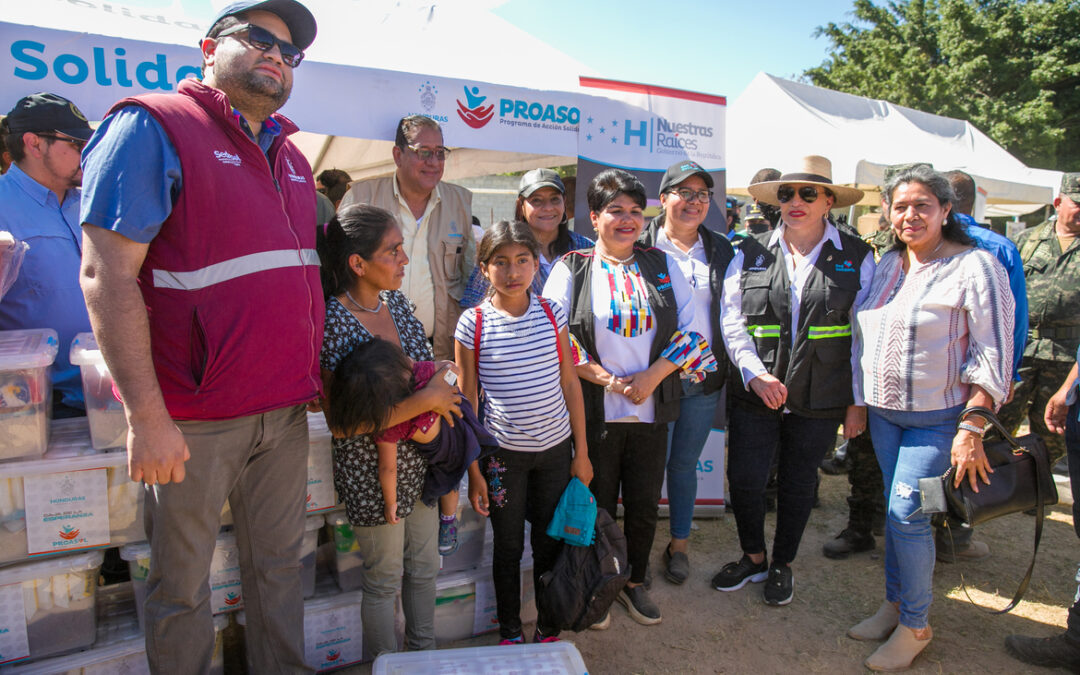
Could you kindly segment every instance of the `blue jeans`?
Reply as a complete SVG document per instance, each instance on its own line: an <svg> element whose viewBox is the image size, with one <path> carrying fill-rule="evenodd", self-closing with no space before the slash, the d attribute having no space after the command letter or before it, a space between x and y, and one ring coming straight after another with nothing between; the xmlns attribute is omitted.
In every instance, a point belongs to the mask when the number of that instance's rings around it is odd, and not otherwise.
<svg viewBox="0 0 1080 675"><path fill-rule="evenodd" d="M919 479L943 474L949 467L957 417L964 407L960 405L949 409L917 412L891 410L873 407L868 408L869 427L878 461L882 470L887 505L887 519L885 539L886 600L899 603L901 623L915 631L928 626L928 613L932 598L932 582L935 560L934 536L929 516L923 513L913 514L921 505L918 484Z"/></svg>
<svg viewBox="0 0 1080 675"><path fill-rule="evenodd" d="M669 426L669 446L667 460L667 495L669 506L671 539L685 539L689 537L697 490L697 464L711 429L721 393L720 389L710 394L704 394L704 384L682 381L683 393L680 404L680 417Z"/></svg>

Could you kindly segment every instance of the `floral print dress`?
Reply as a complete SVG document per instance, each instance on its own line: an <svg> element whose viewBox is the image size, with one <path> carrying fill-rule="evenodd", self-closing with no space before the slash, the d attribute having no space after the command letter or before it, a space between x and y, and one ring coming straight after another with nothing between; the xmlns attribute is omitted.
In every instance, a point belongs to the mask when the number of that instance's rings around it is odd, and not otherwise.
<svg viewBox="0 0 1080 675"><path fill-rule="evenodd" d="M338 495L345 504L347 517L354 526L374 526L387 524L383 514L384 503L377 473L378 456L373 434L366 434L347 438L333 438L334 482ZM335 298L330 298L327 303L324 339L321 355L321 367L332 372L344 358L358 346L374 338L356 317ZM414 305L399 291L382 291L381 297L388 307L397 330L402 349L413 361L434 361L434 356L421 323L413 314ZM427 469L427 461L416 450L411 441L399 441L397 448L397 478L398 518L409 516L421 494Z"/></svg>

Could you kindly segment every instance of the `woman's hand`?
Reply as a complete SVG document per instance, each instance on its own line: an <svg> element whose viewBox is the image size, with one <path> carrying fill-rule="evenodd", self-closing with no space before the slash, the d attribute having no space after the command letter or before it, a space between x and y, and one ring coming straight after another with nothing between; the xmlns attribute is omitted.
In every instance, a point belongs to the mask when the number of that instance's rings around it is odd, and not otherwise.
<svg viewBox="0 0 1080 675"><path fill-rule="evenodd" d="M439 414L450 426L454 426L454 416L461 417L462 413L460 406L462 396L457 386L448 384L444 378L447 371L458 372L457 366L450 362L443 361L442 366L420 392L426 397L427 409Z"/></svg>
<svg viewBox="0 0 1080 675"><path fill-rule="evenodd" d="M847 407L843 427L843 437L849 440L854 438L861 434L867 428L867 410L865 406L852 405Z"/></svg>
<svg viewBox="0 0 1080 675"><path fill-rule="evenodd" d="M786 403L787 390L785 385L779 380L768 372L751 380L749 384L751 390L761 398L765 405L774 410L780 409Z"/></svg>
<svg viewBox="0 0 1080 675"><path fill-rule="evenodd" d="M578 478L584 485L589 486L593 477L593 467L586 453L577 453L571 463L571 476Z"/></svg>
<svg viewBox="0 0 1080 675"><path fill-rule="evenodd" d="M650 376L648 371L643 371L621 378L616 378L613 382L613 390L624 395L636 404L640 404L647 400L652 394L659 382L654 380Z"/></svg>
<svg viewBox="0 0 1080 675"><path fill-rule="evenodd" d="M978 493L977 476L986 485L990 484L988 473L994 473L984 452L982 438L980 434L961 429L956 434L953 441L951 453L951 464L956 467L954 482L954 487L959 487L965 476L969 481L970 486L973 492Z"/></svg>
<svg viewBox="0 0 1080 675"><path fill-rule="evenodd" d="M388 524L394 525L398 523L399 519L396 512L397 510L397 506L396 502L386 502L384 505L384 517Z"/></svg>
<svg viewBox="0 0 1080 675"><path fill-rule="evenodd" d="M489 496L487 484L479 468L479 461L474 461L468 470L469 482L468 492L469 500L475 512L485 517L489 515Z"/></svg>

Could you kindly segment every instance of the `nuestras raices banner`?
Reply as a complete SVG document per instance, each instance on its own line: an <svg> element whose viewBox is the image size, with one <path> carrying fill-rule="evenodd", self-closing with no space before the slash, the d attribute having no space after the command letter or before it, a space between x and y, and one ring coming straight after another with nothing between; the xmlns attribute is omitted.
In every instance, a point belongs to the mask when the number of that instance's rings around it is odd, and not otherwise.
<svg viewBox="0 0 1080 675"><path fill-rule="evenodd" d="M306 60L296 71L292 96L282 111L307 132L392 141L398 119L416 113L434 118L443 126L447 144L454 146L550 155L576 156L582 95L574 92L545 91L395 71L371 69ZM30 93L47 90L70 99L92 120L100 120L118 99L141 94L174 92L179 81L200 75L201 56L198 47L140 41L0 22L0 113L10 110L17 100Z"/></svg>
<svg viewBox="0 0 1080 675"><path fill-rule="evenodd" d="M646 85L581 77L581 85L598 95L583 97L582 120L578 136L578 189L580 194L596 174L607 168L621 168L634 173L644 185L649 198L649 215L654 215L659 206L659 187L663 174L670 165L683 160L693 160L709 172L715 182L713 202L705 222L707 227L726 233L725 192L725 155L724 148L726 99L722 97ZM584 200L577 200L575 225L580 231L588 221L588 207Z"/></svg>

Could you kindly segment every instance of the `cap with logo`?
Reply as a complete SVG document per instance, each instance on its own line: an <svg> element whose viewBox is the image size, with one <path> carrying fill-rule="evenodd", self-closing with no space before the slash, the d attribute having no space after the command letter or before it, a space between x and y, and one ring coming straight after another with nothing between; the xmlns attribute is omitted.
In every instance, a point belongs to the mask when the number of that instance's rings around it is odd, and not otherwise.
<svg viewBox="0 0 1080 675"><path fill-rule="evenodd" d="M55 131L77 139L88 140L93 132L86 117L71 101L56 94L40 92L25 97L19 100L5 118L4 125L6 133L15 134Z"/></svg>
<svg viewBox="0 0 1080 675"><path fill-rule="evenodd" d="M750 202L744 206L744 220L748 223L752 221L767 221L768 219L761 210L760 206L755 202Z"/></svg>
<svg viewBox="0 0 1080 675"><path fill-rule="evenodd" d="M529 171L523 175L519 183L519 196L527 198L540 188L549 187L556 189L561 194L565 194L565 187L558 173L553 170L546 168L538 168Z"/></svg>
<svg viewBox="0 0 1080 675"><path fill-rule="evenodd" d="M700 176L705 183L707 188L712 189L714 186L714 181L711 175L702 167L696 162L689 160L685 160L671 165L665 172L660 185L660 193L662 194L680 184L691 176L696 175Z"/></svg>
<svg viewBox="0 0 1080 675"><path fill-rule="evenodd" d="M1071 173L1064 173L1062 179L1060 192L1068 197L1075 202L1080 203L1080 172L1075 172Z"/></svg>
<svg viewBox="0 0 1080 675"><path fill-rule="evenodd" d="M260 1L235 2L228 5L220 11L211 24L211 28L223 18L255 10L270 12L277 15L286 25L289 29L292 43L301 50L306 50L314 41L317 30L315 18L305 6L295 0L264 0Z"/></svg>

